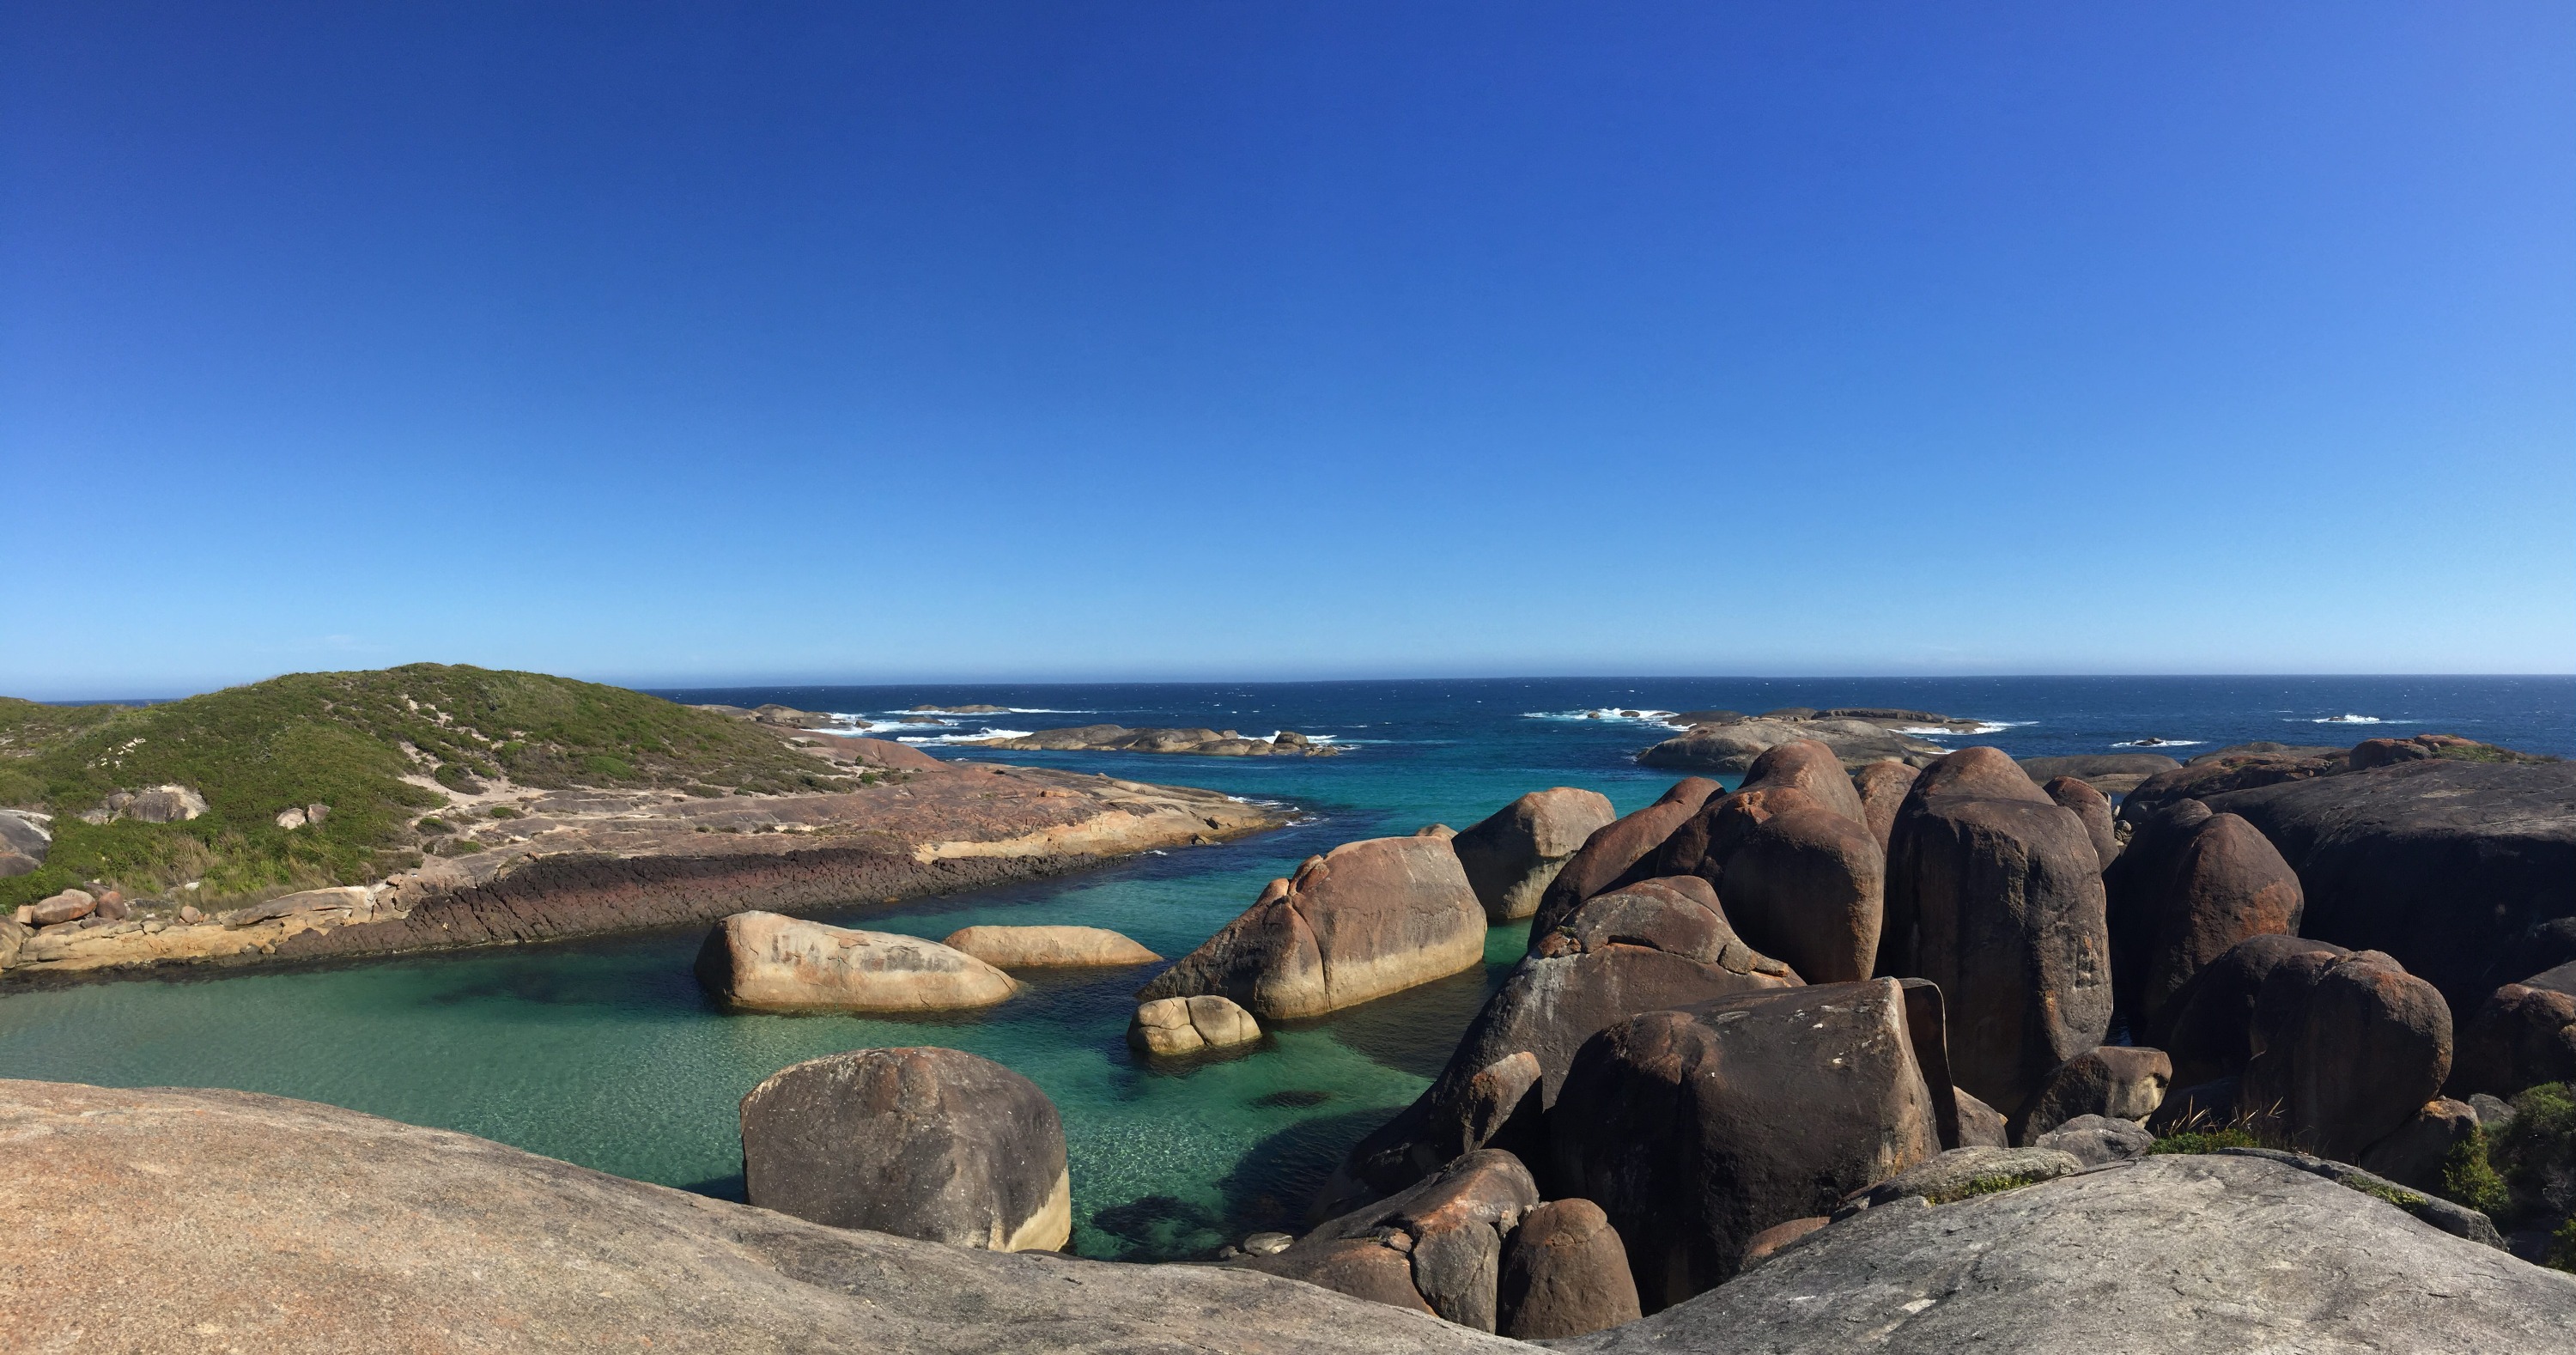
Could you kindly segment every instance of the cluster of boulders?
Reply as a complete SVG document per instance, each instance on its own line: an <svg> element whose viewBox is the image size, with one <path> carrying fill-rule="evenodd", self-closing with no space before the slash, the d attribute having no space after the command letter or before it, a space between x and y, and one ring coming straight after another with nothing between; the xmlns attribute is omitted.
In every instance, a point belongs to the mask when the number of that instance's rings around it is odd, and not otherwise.
<svg viewBox="0 0 2576 1355"><path fill-rule="evenodd" d="M1194 754L1212 756L1338 756L1340 748L1294 731L1279 731L1269 738L1246 736L1237 731L1200 728L1129 728L1109 723L959 741L974 746L1021 751L1114 751Z"/></svg>
<svg viewBox="0 0 2576 1355"><path fill-rule="evenodd" d="M51 816L37 811L0 808L0 879L30 874L41 867L52 842Z"/></svg>
<svg viewBox="0 0 2576 1355"><path fill-rule="evenodd" d="M192 820L207 812L209 806L202 794L189 786L165 784L134 791L119 790L108 795L101 805L80 815L85 822L103 824L121 819L157 824Z"/></svg>
<svg viewBox="0 0 2576 1355"><path fill-rule="evenodd" d="M1814 741L1826 747L1846 766L1855 769L1875 761L1894 760L1921 767L1948 750L1902 729L1977 729L1976 724L1922 712L1789 708L1753 717L1728 711L1688 712L1673 719L1686 730L1637 753L1636 762L1646 766L1734 773L1744 771L1768 749L1798 741Z"/></svg>
<svg viewBox="0 0 2576 1355"><path fill-rule="evenodd" d="M2478 991L2474 1077L2499 1095L2576 1072L2576 767L2534 759L2460 755L2465 740L2372 741L2333 760L2232 749L2216 760L2028 767L1989 747L1856 767L1821 740L1794 739L1762 748L1733 792L1696 776L1621 819L1579 790L1538 791L1469 829L1347 844L1269 886L1248 912L1143 990L1149 1000L1224 994L1266 1020L1317 1015L1472 965L1477 920L1532 916L1528 955L1486 1003L1427 1092L1353 1149L1316 1201L1316 1231L1248 1264L1503 1332L1517 1331L1503 1281L1516 1221L1545 1206L1596 1213L1626 1261L1614 1283L1596 1256L1584 1293L1631 1292L1646 1313L1684 1302L1869 1202L1868 1192L1958 1198L2140 1158L2160 1131L2223 1129L2339 1164L2395 1194L2429 1188L2480 1118L2462 1101L2446 987L2535 956L2552 966ZM2120 808L2074 770L2134 781Z"/></svg>

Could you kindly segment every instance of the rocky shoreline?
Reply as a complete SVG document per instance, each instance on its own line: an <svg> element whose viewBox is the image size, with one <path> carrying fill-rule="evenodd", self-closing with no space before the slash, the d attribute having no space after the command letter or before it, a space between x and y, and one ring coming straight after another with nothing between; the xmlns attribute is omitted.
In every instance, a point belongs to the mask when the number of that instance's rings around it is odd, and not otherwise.
<svg viewBox="0 0 2576 1355"><path fill-rule="evenodd" d="M937 894L1081 870L1118 856L1235 838L1281 825L1280 812L1213 792L1042 769L942 762L925 761L860 790L825 794L704 798L666 791L515 793L505 786L454 798L469 812L509 809L509 819L482 818L466 854L426 858L420 866L365 885L304 891L204 915L172 898L128 904L39 928L0 918L0 983L140 974L168 965L243 965L541 941L715 920L747 909L798 910Z"/></svg>

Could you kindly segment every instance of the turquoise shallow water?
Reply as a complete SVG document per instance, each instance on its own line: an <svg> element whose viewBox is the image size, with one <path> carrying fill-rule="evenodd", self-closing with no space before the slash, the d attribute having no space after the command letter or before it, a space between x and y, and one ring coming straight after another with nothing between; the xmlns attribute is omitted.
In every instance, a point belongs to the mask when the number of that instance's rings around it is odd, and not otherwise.
<svg viewBox="0 0 2576 1355"><path fill-rule="evenodd" d="M289 1095L486 1136L624 1176L739 1197L738 1098L764 1076L796 1060L867 1046L940 1043L992 1057L1037 1081L1063 1113L1074 1182L1077 1250L1098 1257L1198 1256L1254 1228L1292 1223L1345 1146L1417 1094L1525 939L1512 927L1490 935L1486 968L1272 1034L1248 1053L1178 1068L1145 1066L1122 1043L1133 992L1153 969L1028 976L1031 990L988 1012L942 1019L742 1016L709 1007L690 976L698 929L310 969L37 989L0 996L0 1075L127 1085L216 1085ZM1666 731L1635 721L1552 718L1595 707L1765 709L1787 703L1903 705L2019 723L1980 739L2022 754L2092 751L2144 734L2218 742L2257 738L2344 743L2369 734L2448 729L2540 751L2576 753L2576 684L2563 679L2218 679L1755 683L1664 679L1199 687L806 689L688 694L689 699L881 713L919 702L989 701L1051 710L991 718L1012 729L1103 721L1309 730L1346 740L1350 754L1323 760L1016 754L1011 757L1290 801L1309 816L1298 826L1249 841L1138 858L1081 876L826 916L934 938L971 923L1067 922L1116 928L1169 956L1184 953L1247 905L1263 882L1336 843L1445 821L1462 827L1523 791L1561 783L1602 789L1624 813L1652 799L1673 777L1633 767L1629 754ZM2369 714L2381 727L2313 724L2334 714Z"/></svg>

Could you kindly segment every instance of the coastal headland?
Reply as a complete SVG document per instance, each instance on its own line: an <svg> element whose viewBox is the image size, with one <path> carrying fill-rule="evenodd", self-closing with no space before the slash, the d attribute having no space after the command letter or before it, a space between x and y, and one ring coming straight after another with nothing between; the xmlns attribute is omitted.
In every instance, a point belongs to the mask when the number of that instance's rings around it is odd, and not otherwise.
<svg viewBox="0 0 2576 1355"><path fill-rule="evenodd" d="M941 893L1079 869L1120 855L1234 838L1280 824L1280 812L1220 794L1047 769L943 762L906 746L684 707L630 692L539 675L422 665L370 673L300 675L156 707L0 708L0 801L29 807L8 812L13 876L0 883L0 967L9 980L140 971L167 964L242 964L531 941L710 920L749 908L792 910Z"/></svg>

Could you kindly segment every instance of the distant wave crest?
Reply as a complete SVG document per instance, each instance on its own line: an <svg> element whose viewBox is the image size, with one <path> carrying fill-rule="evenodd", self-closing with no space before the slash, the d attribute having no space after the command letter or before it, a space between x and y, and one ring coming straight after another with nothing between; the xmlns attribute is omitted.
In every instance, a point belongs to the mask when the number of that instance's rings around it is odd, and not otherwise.
<svg viewBox="0 0 2576 1355"><path fill-rule="evenodd" d="M2152 748L2196 746L2207 742L2202 740L2151 738L2137 740L2116 742L2110 746L2122 748Z"/></svg>

